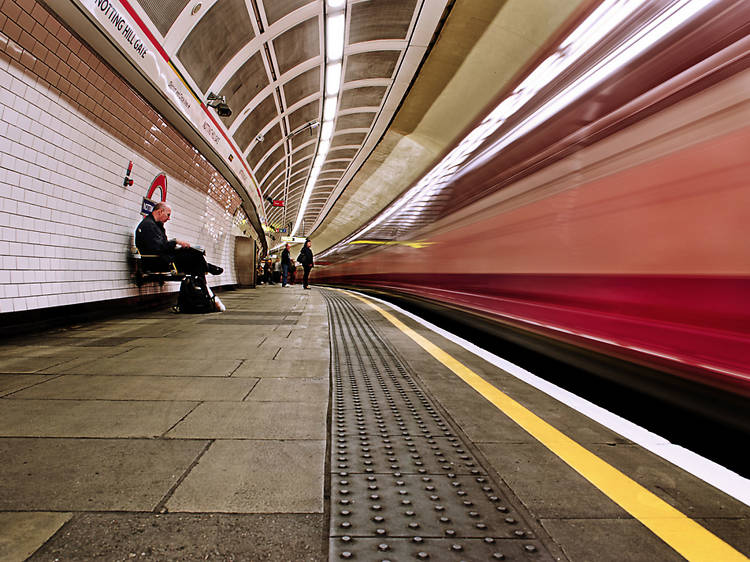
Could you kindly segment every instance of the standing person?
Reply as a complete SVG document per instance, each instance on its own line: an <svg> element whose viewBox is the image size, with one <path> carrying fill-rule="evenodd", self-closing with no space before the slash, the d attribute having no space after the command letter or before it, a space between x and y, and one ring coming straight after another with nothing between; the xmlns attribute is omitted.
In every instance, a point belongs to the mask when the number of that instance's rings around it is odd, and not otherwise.
<svg viewBox="0 0 750 562"><path fill-rule="evenodd" d="M142 255L150 255L155 257L144 258L144 267L157 271L167 271L170 267L170 263L174 262L175 266L179 272L194 275L204 276L207 271L214 275L219 275L223 272L222 268L206 262L203 251L191 247L188 242L176 239L168 240L165 230L165 223L171 219L171 208L165 202L158 202L152 212L142 220L136 230L135 241L136 246Z"/></svg>
<svg viewBox="0 0 750 562"><path fill-rule="evenodd" d="M282 279L282 287L286 287L290 269L292 266L290 255L290 245L287 243L281 255Z"/></svg>
<svg viewBox="0 0 750 562"><path fill-rule="evenodd" d="M303 289L310 289L309 284L309 275L311 270L314 266L313 255L311 248L311 241L308 237L297 259L298 262L302 265L304 270L303 283Z"/></svg>

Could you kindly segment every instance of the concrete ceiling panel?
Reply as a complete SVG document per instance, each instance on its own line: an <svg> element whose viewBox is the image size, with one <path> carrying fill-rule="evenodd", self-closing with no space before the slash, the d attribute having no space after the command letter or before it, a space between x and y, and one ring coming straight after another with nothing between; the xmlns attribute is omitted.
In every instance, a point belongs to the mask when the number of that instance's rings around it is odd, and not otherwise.
<svg viewBox="0 0 750 562"><path fill-rule="evenodd" d="M273 45L280 73L284 74L299 64L310 59L320 56L320 31L318 18L311 18L291 28L273 39Z"/></svg>
<svg viewBox="0 0 750 562"><path fill-rule="evenodd" d="M381 105L383 97L388 89L384 86L367 86L367 87L344 89L341 94L341 99L339 109L341 110L364 107L377 108Z"/></svg>
<svg viewBox="0 0 750 562"><path fill-rule="evenodd" d="M359 112L339 116L336 121L336 130L339 131L350 129L366 128L369 129L374 121L376 114L375 112Z"/></svg>
<svg viewBox="0 0 750 562"><path fill-rule="evenodd" d="M243 46L253 38L254 34L247 8L244 0L221 0L213 5L193 29L178 50L177 57L204 94L221 70Z"/></svg>
<svg viewBox="0 0 750 562"><path fill-rule="evenodd" d="M371 0L366 2L355 3L351 5L351 15L349 37L350 44L375 40L392 39L405 39L414 13L417 0Z"/></svg>
<svg viewBox="0 0 750 562"><path fill-rule="evenodd" d="M265 133L263 141L257 142L253 147L247 157L248 162L252 168L255 168L266 153L282 139L282 133L281 128L278 124L275 125Z"/></svg>
<svg viewBox="0 0 750 562"><path fill-rule="evenodd" d="M265 127L269 123L278 116L277 109L273 94L269 95L252 110L243 121L234 134L234 138L240 148L243 152L248 148L250 144Z"/></svg>
<svg viewBox="0 0 750 562"><path fill-rule="evenodd" d="M349 55L346 60L346 65L344 83L360 80L380 78L389 79L392 77L398 61L401 55L401 51L371 51Z"/></svg>
<svg viewBox="0 0 750 562"><path fill-rule="evenodd" d="M321 74L320 67L316 66L288 81L282 87L284 93L285 107L291 107L299 101L313 94L320 92L321 84Z"/></svg>
<svg viewBox="0 0 750 562"><path fill-rule="evenodd" d="M366 135L365 133L348 133L334 136L331 142L331 147L357 145L361 145Z"/></svg>
<svg viewBox="0 0 750 562"><path fill-rule="evenodd" d="M275 167L284 166L284 159L285 153L284 146L280 145L266 158L262 162L257 169L254 169L254 171L256 178L263 178Z"/></svg>
<svg viewBox="0 0 750 562"><path fill-rule="evenodd" d="M264 66L263 59L260 53L256 53L246 61L230 79L222 89L220 95L226 96L226 101L230 108L243 108L264 88L269 84L269 79ZM238 111L234 111L230 117L222 118L225 125L229 128L238 115Z"/></svg>
<svg viewBox="0 0 750 562"><path fill-rule="evenodd" d="M295 131L314 120L318 119L320 115L320 101L316 101L302 107L289 115L289 123L290 131ZM317 131L313 129L312 132L304 132L298 133L298 135L309 140L312 136L316 135Z"/></svg>
<svg viewBox="0 0 750 562"><path fill-rule="evenodd" d="M299 8L311 3L311 0L259 0L258 4L265 12L268 24L272 25L281 19Z"/></svg>
<svg viewBox="0 0 750 562"><path fill-rule="evenodd" d="M166 36L169 30L188 3L188 0L141 0L140 4L146 13L162 35Z"/></svg>

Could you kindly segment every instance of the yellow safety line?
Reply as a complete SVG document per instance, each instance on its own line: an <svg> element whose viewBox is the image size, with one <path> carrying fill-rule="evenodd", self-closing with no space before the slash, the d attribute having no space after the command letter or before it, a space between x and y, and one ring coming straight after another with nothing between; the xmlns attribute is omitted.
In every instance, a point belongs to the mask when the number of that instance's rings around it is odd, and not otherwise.
<svg viewBox="0 0 750 562"><path fill-rule="evenodd" d="M747 557L657 496L571 439L486 381L470 369L396 318L370 301L355 294L347 293L373 308L390 322L463 380L545 446L684 557L692 561L722 562L747 561Z"/></svg>

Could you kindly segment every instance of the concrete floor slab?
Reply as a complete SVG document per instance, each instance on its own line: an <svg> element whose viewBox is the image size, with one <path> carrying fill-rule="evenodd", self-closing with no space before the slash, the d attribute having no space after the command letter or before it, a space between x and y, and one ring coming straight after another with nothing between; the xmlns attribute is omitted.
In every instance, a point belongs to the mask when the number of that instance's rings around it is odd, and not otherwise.
<svg viewBox="0 0 750 562"><path fill-rule="evenodd" d="M56 400L24 400L2 399L0 403L0 436L25 437L158 437L168 430L196 406L196 402L147 402Z"/></svg>
<svg viewBox="0 0 750 562"><path fill-rule="evenodd" d="M8 357L0 358L0 373L12 374L15 373L34 373L40 371L45 371L64 362L64 360L53 356L48 357Z"/></svg>
<svg viewBox="0 0 750 562"><path fill-rule="evenodd" d="M139 354L137 350L116 357L86 362L81 364L63 366L59 369L49 369L44 372L56 371L60 374L95 375L135 375L180 376L195 377L199 376L216 377L227 377L241 364L239 359L218 358L214 359L199 351L187 352L183 353L180 358L172 357L158 361L154 360L153 356Z"/></svg>
<svg viewBox="0 0 750 562"><path fill-rule="evenodd" d="M493 468L535 518L575 518L579 519L598 518L608 518L613 519L629 517L626 512L541 444L535 442L518 444L508 443L478 443L479 448Z"/></svg>
<svg viewBox="0 0 750 562"><path fill-rule="evenodd" d="M3 486L3 492L0 496L0 510L9 511L38 510L51 511L150 511L154 509L205 447L206 441L137 439L34 439L11 438L0 440L0 456L3 460L3 478L13 486Z"/></svg>
<svg viewBox="0 0 750 562"><path fill-rule="evenodd" d="M313 441L217 441L209 449L198 464L176 490L167 504L169 511L248 513L323 513L323 503L325 440Z"/></svg>
<svg viewBox="0 0 750 562"><path fill-rule="evenodd" d="M245 400L250 401L295 402L310 402L327 403L329 395L329 385L327 379L267 378L262 378Z"/></svg>
<svg viewBox="0 0 750 562"><path fill-rule="evenodd" d="M542 519L541 523L555 539L571 562L595 561L600 562L643 562L648 561L677 562L685 559L635 519L609 519L591 518L589 519Z"/></svg>
<svg viewBox="0 0 750 562"><path fill-rule="evenodd" d="M219 361L238 361L254 357L257 350L257 344L253 341L239 340L222 337L213 333L210 339L199 340L187 338L183 340L174 339L166 346L157 348L141 344L142 340L137 340L137 346L122 356L125 361L135 360L141 363L147 363L157 361L167 362L184 361L186 357L193 357L212 362Z"/></svg>
<svg viewBox="0 0 750 562"><path fill-rule="evenodd" d="M323 378L328 379L329 375L329 360L309 360L311 361L293 359L289 360L276 358L277 359L253 359L246 361L232 374L232 378L243 377L256 377L263 378L267 377L280 378Z"/></svg>
<svg viewBox="0 0 750 562"><path fill-rule="evenodd" d="M55 560L70 562L145 560L201 561L205 560L285 562L291 561L320 562L327 561L327 519L321 514L204 514L88 513L75 515L65 527L64 533L59 533L30 558L29 562L51 562Z"/></svg>
<svg viewBox="0 0 750 562"><path fill-rule="evenodd" d="M6 395L13 392L29 387L49 379L53 377L42 375L29 375L25 374L17 375L6 375L0 375L0 396Z"/></svg>
<svg viewBox="0 0 750 562"><path fill-rule="evenodd" d="M0 513L0 560L7 562L22 562L30 556L50 538L64 524L71 519L72 513L24 512L15 513Z"/></svg>
<svg viewBox="0 0 750 562"><path fill-rule="evenodd" d="M247 378L241 379L198 377L165 377L120 375L116 376L78 375L64 375L50 381L16 393L11 398L16 399L61 399L163 401L241 401L255 385L258 379Z"/></svg>
<svg viewBox="0 0 750 562"><path fill-rule="evenodd" d="M326 410L317 402L306 403L296 402L243 402L241 403L208 403L200 405L166 435L169 437L178 438L239 439L326 439Z"/></svg>

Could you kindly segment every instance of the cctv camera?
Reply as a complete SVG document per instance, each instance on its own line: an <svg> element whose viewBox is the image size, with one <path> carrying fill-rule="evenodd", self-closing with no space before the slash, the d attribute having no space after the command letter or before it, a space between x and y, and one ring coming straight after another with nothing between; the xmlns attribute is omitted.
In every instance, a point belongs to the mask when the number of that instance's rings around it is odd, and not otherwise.
<svg viewBox="0 0 750 562"><path fill-rule="evenodd" d="M227 117L231 115L232 111L226 103L225 96L218 96L212 93L209 93L206 103L207 106L215 108L217 112L220 117Z"/></svg>

